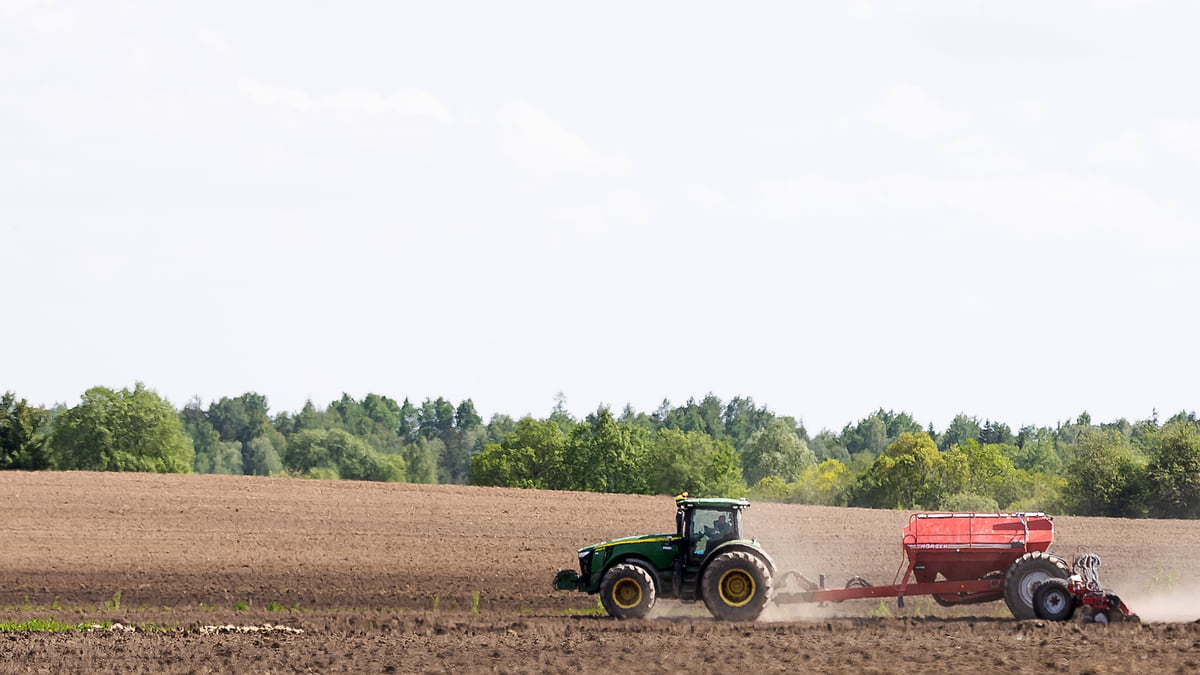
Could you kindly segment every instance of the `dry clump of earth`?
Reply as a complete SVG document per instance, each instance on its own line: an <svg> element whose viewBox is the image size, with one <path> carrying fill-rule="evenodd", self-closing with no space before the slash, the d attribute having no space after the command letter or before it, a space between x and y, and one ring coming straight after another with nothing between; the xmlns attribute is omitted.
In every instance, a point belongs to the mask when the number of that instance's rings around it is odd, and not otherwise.
<svg viewBox="0 0 1200 675"><path fill-rule="evenodd" d="M576 565L576 548L618 536L672 531L675 523L672 498L466 487L219 476L180 476L71 472L2 472L0 488L0 624L48 618L66 624L107 626L93 630L0 633L0 672L65 672L561 672L600 668L687 673L729 670L913 673L970 668L988 672L1194 672L1200 669L1200 600L1193 581L1200 558L1200 529L1195 522L1056 517L1054 551L1069 559L1088 550L1102 556L1101 576L1146 622L1103 626L1013 620L1001 602L944 609L925 598L828 605L771 606L753 623L715 622L700 605L661 600L648 620L620 622L597 613L595 596L552 589L555 571ZM755 503L746 514L746 527L785 569L826 575L831 586L858 575L877 583L892 583L903 557L899 535L910 514L903 512Z"/></svg>

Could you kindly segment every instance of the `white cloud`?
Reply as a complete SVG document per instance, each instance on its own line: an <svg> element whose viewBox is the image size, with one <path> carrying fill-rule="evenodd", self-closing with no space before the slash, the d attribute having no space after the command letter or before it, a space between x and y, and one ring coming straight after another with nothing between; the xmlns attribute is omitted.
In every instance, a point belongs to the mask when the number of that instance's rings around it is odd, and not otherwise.
<svg viewBox="0 0 1200 675"><path fill-rule="evenodd" d="M403 119L428 119L445 122L451 121L450 112L437 98L425 91L414 89L404 89L387 96L364 90L354 89L342 90L318 97L314 97L301 90L263 82L243 77L239 82L239 88L249 99L260 105L279 106L307 113L328 113L347 123L355 123L364 119L379 118L393 115Z"/></svg>
<svg viewBox="0 0 1200 675"><path fill-rule="evenodd" d="M1018 154L1013 144L1003 144L987 137L976 135L960 135L953 138L937 146L942 156L949 162L966 169L994 174L998 172L1019 173L1026 169L1029 164Z"/></svg>
<svg viewBox="0 0 1200 675"><path fill-rule="evenodd" d="M197 32L197 39L204 47L221 56L231 56L235 53L232 47L222 36L215 32L210 30L202 30Z"/></svg>
<svg viewBox="0 0 1200 675"><path fill-rule="evenodd" d="M36 31L44 33L69 33L75 29L77 22L77 12L71 7L61 7L53 0L0 0L0 19L14 19L23 18L28 19L29 25Z"/></svg>
<svg viewBox="0 0 1200 675"><path fill-rule="evenodd" d="M131 66L135 72L142 73L149 73L157 71L155 55L152 51L144 47L135 47L131 59Z"/></svg>
<svg viewBox="0 0 1200 675"><path fill-rule="evenodd" d="M952 131L960 125L958 117L944 108L919 88L911 85L896 85L890 90L885 101L867 117L872 121L885 128L908 137L919 139L926 139Z"/></svg>
<svg viewBox="0 0 1200 675"><path fill-rule="evenodd" d="M543 177L572 174L587 176L626 176L630 170L629 161L620 154L595 150L574 134L564 129L541 110L522 102L512 102L503 106L497 114L501 148L521 167Z"/></svg>
<svg viewBox="0 0 1200 675"><path fill-rule="evenodd" d="M612 192L607 199L607 208L612 217L630 225L639 226L646 226L650 221L649 209L646 203L638 193L630 188Z"/></svg>
<svg viewBox="0 0 1200 675"><path fill-rule="evenodd" d="M313 99L301 90L261 82L247 78L242 78L239 82L239 87L242 92L255 103L262 105L274 105L291 108L304 112L312 110L315 106Z"/></svg>
<svg viewBox="0 0 1200 675"><path fill-rule="evenodd" d="M1156 131L1160 140L1171 150L1188 156L1200 162L1200 121L1194 120L1162 120L1157 123Z"/></svg>
<svg viewBox="0 0 1200 675"><path fill-rule="evenodd" d="M53 8L46 11L35 13L31 18L31 23L36 31L46 33L69 33L75 30L77 22L77 15L74 9L68 8Z"/></svg>
<svg viewBox="0 0 1200 675"><path fill-rule="evenodd" d="M553 211L553 215L559 220L565 223L577 234L587 238L592 238L609 235L619 230L647 226L651 220L648 206L640 194L631 189L620 189L609 194L603 204L596 204L585 206L560 208Z"/></svg>
<svg viewBox="0 0 1200 675"><path fill-rule="evenodd" d="M1101 143L1092 151L1091 158L1094 163L1104 166L1117 168L1128 167L1140 168L1147 165L1147 145L1145 136L1142 132L1130 130L1124 132L1118 136Z"/></svg>
<svg viewBox="0 0 1200 675"><path fill-rule="evenodd" d="M729 200L724 193L714 188L704 185L689 185L686 189L686 196L689 201L705 211L721 211L725 209L729 206Z"/></svg>
<svg viewBox="0 0 1200 675"><path fill-rule="evenodd" d="M443 122L451 121L450 111L437 98L425 91L410 88L401 90L388 96L383 96L370 91L355 89L342 90L321 98L321 105L345 121L356 121L363 118L375 118L393 114L405 119L430 119Z"/></svg>
<svg viewBox="0 0 1200 675"><path fill-rule="evenodd" d="M52 0L0 0L0 18L11 18L26 12L32 8L50 5Z"/></svg>
<svg viewBox="0 0 1200 675"><path fill-rule="evenodd" d="M1046 174L1038 176L1018 176L989 179L940 179L909 175L890 176L862 182L841 181L810 175L769 182L761 186L762 205L769 217L782 220L798 220L824 225L841 224L847 232L882 232L891 225L878 221L879 214L887 214L887 221L921 222L931 235L941 229L978 230L1003 236L1035 239L1047 237L1064 239L1085 236L1116 236L1131 245L1157 243L1168 237L1196 239L1196 231L1169 209L1156 202L1141 190L1101 179Z"/></svg>
<svg viewBox="0 0 1200 675"><path fill-rule="evenodd" d="M585 207L566 207L554 210L553 215L559 220L567 224L573 232L587 238L594 238L609 234L612 230L612 225L601 208L583 206Z"/></svg>

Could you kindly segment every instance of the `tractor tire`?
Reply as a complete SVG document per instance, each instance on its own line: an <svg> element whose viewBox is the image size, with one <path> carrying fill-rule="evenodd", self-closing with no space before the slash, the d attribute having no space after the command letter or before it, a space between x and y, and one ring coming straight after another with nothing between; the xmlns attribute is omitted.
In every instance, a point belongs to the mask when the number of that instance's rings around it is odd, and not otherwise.
<svg viewBox="0 0 1200 675"><path fill-rule="evenodd" d="M1035 616L1040 619L1059 622L1069 620L1075 612L1077 605L1076 597L1069 591L1066 580L1053 578L1042 581L1038 586L1033 595L1033 604Z"/></svg>
<svg viewBox="0 0 1200 675"><path fill-rule="evenodd" d="M706 607L716 619L728 621L753 621L760 615L773 593L773 580L767 566L759 557L744 551L730 551L719 555L708 565L702 580L702 594Z"/></svg>
<svg viewBox="0 0 1200 675"><path fill-rule="evenodd" d="M631 564L621 564L613 567L605 574L600 587L601 603L609 615L621 620L644 618L655 605L656 595L653 578L643 567Z"/></svg>
<svg viewBox="0 0 1200 675"><path fill-rule="evenodd" d="M1005 572L1003 587L1004 600L1014 617L1021 620L1036 618L1034 607L1034 594L1040 584L1048 579L1068 579L1070 572L1066 561L1058 555L1035 551L1024 554L1011 564Z"/></svg>

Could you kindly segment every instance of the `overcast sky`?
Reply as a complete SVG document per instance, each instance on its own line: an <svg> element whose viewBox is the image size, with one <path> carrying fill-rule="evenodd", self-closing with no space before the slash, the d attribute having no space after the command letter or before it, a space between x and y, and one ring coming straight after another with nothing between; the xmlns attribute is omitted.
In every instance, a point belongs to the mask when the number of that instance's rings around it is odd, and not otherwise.
<svg viewBox="0 0 1200 675"><path fill-rule="evenodd" d="M0 387L36 404L75 403L88 387L145 384L177 405L255 391L268 397L273 413L373 392L397 399L472 398L482 414L548 415L560 390L577 417L604 404L652 412L663 399L746 396L815 430L840 428L883 406L943 428L958 412L1008 423L1050 425L1088 410L1096 422L1197 409L1200 264L1200 4L1189 2L544 2L184 2L0 0L0 258L4 283L0 336Z"/></svg>

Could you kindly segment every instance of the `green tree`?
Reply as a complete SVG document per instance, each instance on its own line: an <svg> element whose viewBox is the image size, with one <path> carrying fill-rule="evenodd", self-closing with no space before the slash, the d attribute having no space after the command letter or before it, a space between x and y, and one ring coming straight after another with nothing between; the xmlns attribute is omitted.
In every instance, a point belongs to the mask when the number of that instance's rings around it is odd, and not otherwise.
<svg viewBox="0 0 1200 675"><path fill-rule="evenodd" d="M17 400L14 392L6 392L0 400L0 469L41 470L49 468L50 460L46 452L46 439L41 428L49 421L49 412L45 409L29 405L25 399Z"/></svg>
<svg viewBox="0 0 1200 675"><path fill-rule="evenodd" d="M566 488L574 490L639 494L647 491L643 463L648 444L645 430L618 422L607 407L602 407L572 428L563 453L563 463L568 478Z"/></svg>
<svg viewBox="0 0 1200 675"><path fill-rule="evenodd" d="M300 411L294 416L293 428L291 432L284 432L284 435L307 429L318 429L326 426L324 413L317 410L311 400L306 400L304 405Z"/></svg>
<svg viewBox="0 0 1200 675"><path fill-rule="evenodd" d="M1017 472L1008 455L1015 448L994 444L981 444L971 438L960 445L953 446L942 456L943 495L960 495L964 494L981 496L1000 504L1008 504L1019 497ZM942 504L943 508L951 510L948 505Z"/></svg>
<svg viewBox="0 0 1200 675"><path fill-rule="evenodd" d="M475 406L472 400L468 398L462 401L455 410L454 423L455 428L461 430L468 430L483 426L482 417L477 413Z"/></svg>
<svg viewBox="0 0 1200 675"><path fill-rule="evenodd" d="M955 512L994 513L1000 510L997 501L989 496L968 492L961 492L942 497L941 509L946 511Z"/></svg>
<svg viewBox="0 0 1200 675"><path fill-rule="evenodd" d="M439 396L436 400L426 399L421 406L419 413L419 431L426 439L441 438L444 442L446 436L454 429L455 409L452 403Z"/></svg>
<svg viewBox="0 0 1200 675"><path fill-rule="evenodd" d="M752 397L734 397L725 407L723 418L726 437L740 453L753 434L766 428L775 417L765 406L760 408L756 407Z"/></svg>
<svg viewBox="0 0 1200 675"><path fill-rule="evenodd" d="M667 413L662 422L663 427L687 431L698 431L718 440L724 438L725 432L724 406L718 397L710 393L699 402L692 398L683 406L674 409Z"/></svg>
<svg viewBox="0 0 1200 675"><path fill-rule="evenodd" d="M629 425L641 428L648 432L653 433L659 428L655 418L648 414L636 411L632 405L627 403L618 419L620 423Z"/></svg>
<svg viewBox="0 0 1200 675"><path fill-rule="evenodd" d="M405 462L407 469L407 481L411 483L428 484L433 484L437 482L437 459L445 447L440 439L427 440L423 438L418 438L402 447L400 454Z"/></svg>
<svg viewBox="0 0 1200 675"><path fill-rule="evenodd" d="M438 477L440 483L463 484L468 482L471 469L471 460L473 455L482 450L487 441L487 429L483 426L481 417L477 413L471 399L466 399L453 409L453 424L451 428L441 431L439 437L445 446L439 457Z"/></svg>
<svg viewBox="0 0 1200 675"><path fill-rule="evenodd" d="M647 486L651 493L671 495L686 491L695 496L720 496L735 497L743 494L742 473L737 452L729 442L716 440L702 432L663 428L654 437L646 460Z"/></svg>
<svg viewBox="0 0 1200 675"><path fill-rule="evenodd" d="M809 440L808 444L818 462L822 462L828 459L835 459L844 464L850 462L850 453L836 434L831 431L823 429Z"/></svg>
<svg viewBox="0 0 1200 675"><path fill-rule="evenodd" d="M244 447L254 438L265 433L273 428L269 417L267 400L265 396L252 392L248 392L240 396L233 398L224 397L210 406L207 412L207 419L220 434L222 441L239 441Z"/></svg>
<svg viewBox="0 0 1200 675"><path fill-rule="evenodd" d="M1014 443L1015 439L1008 425L997 421L993 421L989 419L985 421L980 433L979 440L980 444L997 445L1010 445Z"/></svg>
<svg viewBox="0 0 1200 675"><path fill-rule="evenodd" d="M1164 518L1200 518L1200 423L1186 421L1170 422L1160 431L1149 438L1151 457L1147 470L1148 502L1150 516Z"/></svg>
<svg viewBox="0 0 1200 675"><path fill-rule="evenodd" d="M1037 471L1056 475L1060 473L1062 468L1062 463L1055 449L1055 436L1053 428L1027 426L1022 428L1017 436L1015 449L1010 456L1014 466L1017 470Z"/></svg>
<svg viewBox="0 0 1200 675"><path fill-rule="evenodd" d="M193 467L196 473L234 475L243 475L243 460L241 443L237 441L222 442L214 431L215 443L211 448L206 447L204 452L199 452L194 456Z"/></svg>
<svg viewBox="0 0 1200 675"><path fill-rule="evenodd" d="M1068 509L1076 515L1119 517L1138 517L1144 513L1143 492L1144 469L1131 449L1118 432L1091 428L1078 437L1075 449L1076 458L1067 467L1066 475L1067 483L1064 496Z"/></svg>
<svg viewBox="0 0 1200 675"><path fill-rule="evenodd" d="M753 485L749 490L749 498L756 501L785 502L791 494L790 486L777 476L772 475L765 477Z"/></svg>
<svg viewBox="0 0 1200 675"><path fill-rule="evenodd" d="M243 454L242 466L245 473L251 475L267 475L266 470L260 466L261 457L255 456L255 452L263 448L262 443L256 445L252 442L257 438L278 433L270 419L268 402L265 396L252 392L248 392L233 398L224 397L210 405L206 414L206 419L220 434L221 441L227 443L235 441L240 444ZM282 441L273 441L272 446L282 445Z"/></svg>
<svg viewBox="0 0 1200 675"><path fill-rule="evenodd" d="M954 417L946 431L941 437L939 446L942 450L946 450L955 445L962 445L969 441L979 441L983 431L978 419L961 413Z"/></svg>
<svg viewBox="0 0 1200 675"><path fill-rule="evenodd" d="M395 436L399 430L401 408L397 402L387 397L372 393L367 393L360 405L365 419L371 421L371 429L363 431L360 435L378 435Z"/></svg>
<svg viewBox="0 0 1200 675"><path fill-rule="evenodd" d="M249 447L243 449L243 475L251 475L268 476L281 474L283 470L282 460L278 449L286 445L283 436L277 432L272 432L255 438L250 441Z"/></svg>
<svg viewBox="0 0 1200 675"><path fill-rule="evenodd" d="M506 436L514 431L517 423L510 416L502 414L496 413L491 418L486 426L487 432L487 442L498 443L502 441Z"/></svg>
<svg viewBox="0 0 1200 675"><path fill-rule="evenodd" d="M872 460L903 433L916 433L923 430L908 413L902 412L886 411L881 408L870 416L861 420L854 425L846 425L841 435L841 443L850 455L866 453Z"/></svg>
<svg viewBox="0 0 1200 675"><path fill-rule="evenodd" d="M926 432L914 433L904 433L879 456L867 471L860 476L853 492L852 505L882 508L931 508L938 504L942 496L942 458L935 444Z"/></svg>
<svg viewBox="0 0 1200 675"><path fill-rule="evenodd" d="M191 440L183 429L179 414L169 403L139 382L133 390L123 389L118 392L102 387L91 388L82 395L80 404L64 412L56 419L50 441L54 467L64 470L139 471L166 473L191 473L194 452Z"/></svg>
<svg viewBox="0 0 1200 675"><path fill-rule="evenodd" d="M567 434L571 433L577 423L575 419L570 414L566 406L567 399L565 393L560 391L555 396L555 404L550 415L549 419L559 425L560 429Z"/></svg>
<svg viewBox="0 0 1200 675"><path fill-rule="evenodd" d="M513 430L498 443L486 443L481 453L472 458L470 478L472 484L477 485L545 489L563 489L569 487L568 477L564 468L563 459L568 437L554 420L535 420L529 416L518 421Z"/></svg>
<svg viewBox="0 0 1200 675"><path fill-rule="evenodd" d="M220 435L209 421L199 398L194 398L184 405L179 414L184 431L191 437L194 450L193 461L193 469L196 473L207 474L241 474L242 459L240 455L241 444L235 441L225 444L220 440ZM238 454L235 471L228 455L228 445L236 446Z"/></svg>
<svg viewBox="0 0 1200 675"><path fill-rule="evenodd" d="M787 418L776 418L764 430L754 433L747 442L742 454L743 473L748 484L757 484L762 478L772 475L777 476L787 483L794 481L805 468L816 463L815 457L804 441L800 439L795 430L794 424Z"/></svg>
<svg viewBox="0 0 1200 675"><path fill-rule="evenodd" d="M376 481L403 481L407 474L403 459L399 456L383 456L376 452L364 441L341 429L325 430L324 429L300 431L289 440L283 461L286 468L299 474L314 477L325 477L330 476L353 480Z"/></svg>
<svg viewBox="0 0 1200 675"><path fill-rule="evenodd" d="M398 420L398 435L406 442L412 442L416 440L418 436L420 428L420 411L410 403L410 401L406 398L401 405Z"/></svg>
<svg viewBox="0 0 1200 675"><path fill-rule="evenodd" d="M799 503L835 506L844 506L854 477L848 468L836 459L827 459L818 465L810 466L804 469L791 488L788 501Z"/></svg>

